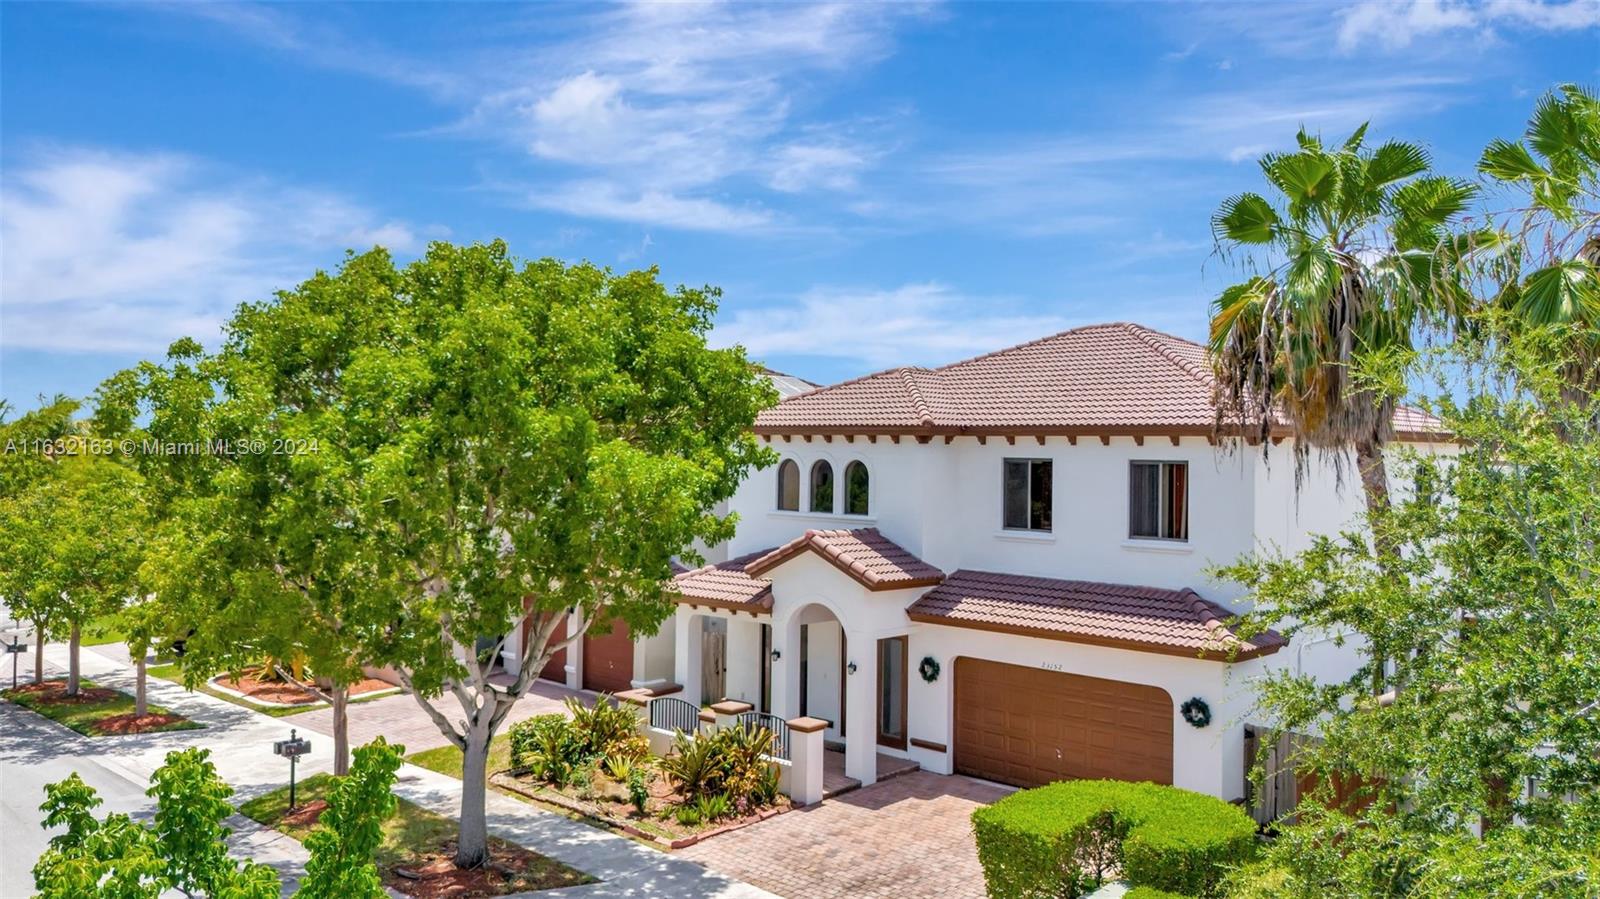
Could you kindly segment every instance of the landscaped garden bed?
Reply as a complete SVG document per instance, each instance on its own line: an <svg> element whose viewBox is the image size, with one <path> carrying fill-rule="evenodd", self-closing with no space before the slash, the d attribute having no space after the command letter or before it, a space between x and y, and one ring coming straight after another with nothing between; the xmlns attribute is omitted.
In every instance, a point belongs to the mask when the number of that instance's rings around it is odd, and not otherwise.
<svg viewBox="0 0 1600 899"><path fill-rule="evenodd" d="M0 692L0 696L87 736L113 736L201 728L199 724L160 706L148 705L144 716L135 715L135 697L117 690L96 685L88 679L81 679L78 696L67 696L65 679L52 679L23 685Z"/></svg>
<svg viewBox="0 0 1600 899"><path fill-rule="evenodd" d="M457 822L400 798L395 813L383 824L383 838L375 856L385 887L418 899L473 899L595 883L594 878L533 851L497 838L489 838L491 862L475 869L457 869L453 863ZM287 787L253 798L239 807L242 815L302 841L310 834L327 805L325 797L335 780L329 775L319 773L297 785L297 808L289 812Z"/></svg>
<svg viewBox="0 0 1600 899"><path fill-rule="evenodd" d="M500 789L595 820L668 848L683 848L707 837L763 820L790 808L790 801L778 791L778 778L766 755L772 735L759 727L735 727L693 735L680 735L666 758L654 758L638 728L638 711L603 698L590 708L569 700L570 717L558 714L537 716L514 725L510 732L508 768L491 775L491 782Z"/></svg>
<svg viewBox="0 0 1600 899"><path fill-rule="evenodd" d="M308 690L316 685L308 681L302 685L278 676L258 665L211 679L210 685L220 691L233 694L260 706L285 706L289 707L323 705L323 701ZM367 694L398 690L393 684L374 678L366 678L349 686L348 694L352 699Z"/></svg>

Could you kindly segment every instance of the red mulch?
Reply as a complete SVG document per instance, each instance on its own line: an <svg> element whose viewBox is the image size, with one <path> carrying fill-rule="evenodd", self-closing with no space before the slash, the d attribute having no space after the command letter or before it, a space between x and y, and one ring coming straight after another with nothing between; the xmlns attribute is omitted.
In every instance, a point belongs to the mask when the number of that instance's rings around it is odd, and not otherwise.
<svg viewBox="0 0 1600 899"><path fill-rule="evenodd" d="M475 899L501 896L513 893L577 885L591 881L582 875L527 849L492 837L490 843L490 861L483 866L472 869L458 869L454 864L455 841L449 841L436 852L412 860L410 864L396 866L384 872L384 885L415 899Z"/></svg>
<svg viewBox="0 0 1600 899"><path fill-rule="evenodd" d="M264 702L290 705L311 704L321 701L293 683L272 679L263 680L261 668L245 668L233 675L225 675L214 681L245 694L248 698ZM349 695L355 696L379 690L391 689L394 685L378 679L367 678L349 686Z"/></svg>
<svg viewBox="0 0 1600 899"><path fill-rule="evenodd" d="M32 697L39 697L35 701L41 703L65 705L75 705L99 703L117 698L120 694L116 690L98 687L88 688L80 688L79 694L75 697L66 695L67 683L58 679L19 685L15 690L7 690L9 694Z"/></svg>
<svg viewBox="0 0 1600 899"><path fill-rule="evenodd" d="M131 713L101 718L93 723L93 727L97 732L108 735L116 735L135 734L168 726L185 720L182 716L168 713L152 713L141 716Z"/></svg>
<svg viewBox="0 0 1600 899"><path fill-rule="evenodd" d="M328 803L324 800L318 799L298 805L292 812L288 812L281 818L278 826L301 827L313 827L318 821L322 813L328 808Z"/></svg>

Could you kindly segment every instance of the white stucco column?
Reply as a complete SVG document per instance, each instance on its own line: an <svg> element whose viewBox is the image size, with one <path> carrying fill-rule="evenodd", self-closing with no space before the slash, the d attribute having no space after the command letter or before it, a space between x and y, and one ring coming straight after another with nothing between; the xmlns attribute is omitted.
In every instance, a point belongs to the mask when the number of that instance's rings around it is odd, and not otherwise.
<svg viewBox="0 0 1600 899"><path fill-rule="evenodd" d="M784 621L774 625L773 650L780 654L772 663L772 714L785 719L799 715L800 682L800 624L796 616L791 615Z"/></svg>
<svg viewBox="0 0 1600 899"><path fill-rule="evenodd" d="M845 774L859 781L863 787L876 782L875 671L876 641L866 632L846 631L847 652L845 693L846 697L845 723L846 727ZM852 662L857 667L853 673L848 668Z"/></svg>
<svg viewBox="0 0 1600 899"><path fill-rule="evenodd" d="M826 722L819 719L806 717L793 719L787 722L790 738L791 763L788 770L788 795L796 805L808 805L820 802L823 797L825 749L823 735Z"/></svg>
<svg viewBox="0 0 1600 899"><path fill-rule="evenodd" d="M565 657L565 684L570 689L577 690L583 687L583 639L579 638L567 646ZM576 634L584 622L582 611L574 611L568 615L566 635Z"/></svg>
<svg viewBox="0 0 1600 899"><path fill-rule="evenodd" d="M681 698L698 706L701 702L702 676L702 654L700 618L688 607L680 606L676 613L675 632L674 679L682 687Z"/></svg>

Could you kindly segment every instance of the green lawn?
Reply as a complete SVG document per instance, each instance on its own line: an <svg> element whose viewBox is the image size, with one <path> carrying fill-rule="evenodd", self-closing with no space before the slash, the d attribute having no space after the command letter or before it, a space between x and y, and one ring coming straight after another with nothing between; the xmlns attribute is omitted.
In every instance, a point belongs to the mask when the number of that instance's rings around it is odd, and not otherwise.
<svg viewBox="0 0 1600 899"><path fill-rule="evenodd" d="M80 629L80 645L85 646L93 646L124 642L125 638L121 613L112 613L91 620Z"/></svg>
<svg viewBox="0 0 1600 899"><path fill-rule="evenodd" d="M150 704L147 709L148 716L142 723L134 721L135 698L131 695L107 688L102 688L85 678L80 680L81 697L69 698L64 695L65 680L47 680L42 685L24 684L13 690L0 691L0 696L82 734L94 737L193 729L203 726L157 705Z"/></svg>
<svg viewBox="0 0 1600 899"><path fill-rule="evenodd" d="M440 857L448 857L456 835L457 822L403 799L398 799L396 812L384 825L382 842L375 857L386 883L403 891L410 883L392 872L397 866L415 870ZM491 838L491 851L499 861L506 854L515 854L520 860L518 874L495 895L595 883L594 878L558 862L496 838ZM301 816L294 822L282 821L287 811L288 790L287 786L244 802L238 810L247 817L302 841L315 827ZM297 785L297 801L301 807L325 798L334 782L332 775L318 773Z"/></svg>
<svg viewBox="0 0 1600 899"><path fill-rule="evenodd" d="M452 744L446 746L417 752L406 756L405 760L421 767L460 779L463 771L462 752ZM495 736L491 742L487 769L490 774L510 768L510 742L508 733L502 733Z"/></svg>

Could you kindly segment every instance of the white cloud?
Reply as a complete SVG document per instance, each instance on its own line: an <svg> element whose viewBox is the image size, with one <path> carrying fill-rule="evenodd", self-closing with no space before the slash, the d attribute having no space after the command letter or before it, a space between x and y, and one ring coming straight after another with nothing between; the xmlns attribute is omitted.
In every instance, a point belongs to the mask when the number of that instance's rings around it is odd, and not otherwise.
<svg viewBox="0 0 1600 899"><path fill-rule="evenodd" d="M377 242L398 250L414 249L419 240L409 225L380 219L340 197L251 177L231 177L194 158L163 154L125 154L58 148L8 168L0 185L0 228L4 257L0 270L6 344L33 349L158 352L179 335L213 341L223 318L239 302L263 298L306 277L316 265L330 265L345 247L364 249Z"/></svg>
<svg viewBox="0 0 1600 899"><path fill-rule="evenodd" d="M915 283L889 289L818 286L785 305L735 311L716 327L711 338L720 345L742 344L756 360L778 355L806 355L851 359L871 367L944 363L1049 334L1082 323L1054 315L1008 315L996 309L1006 304L996 299L965 296L939 283Z"/></svg>
<svg viewBox="0 0 1600 899"><path fill-rule="evenodd" d="M772 214L757 207L739 207L702 197L684 196L660 190L646 189L636 191L607 180L569 182L530 191L525 199L529 205L579 216L690 230L717 231L733 231L763 228L773 221Z"/></svg>
<svg viewBox="0 0 1600 899"><path fill-rule="evenodd" d="M789 193L796 193L816 188L838 191L848 190L857 186L857 174L868 165L867 155L859 149L839 143L793 143L775 150L769 183L774 189Z"/></svg>
<svg viewBox="0 0 1600 899"><path fill-rule="evenodd" d="M1480 4L1451 0L1363 0L1343 12L1337 38L1339 48L1346 51L1369 46L1392 50L1408 47L1416 41L1452 33L1468 32L1488 36L1497 24L1547 31L1570 31L1600 27L1600 0L1567 0L1563 2L1542 2L1538 0L1493 0Z"/></svg>

